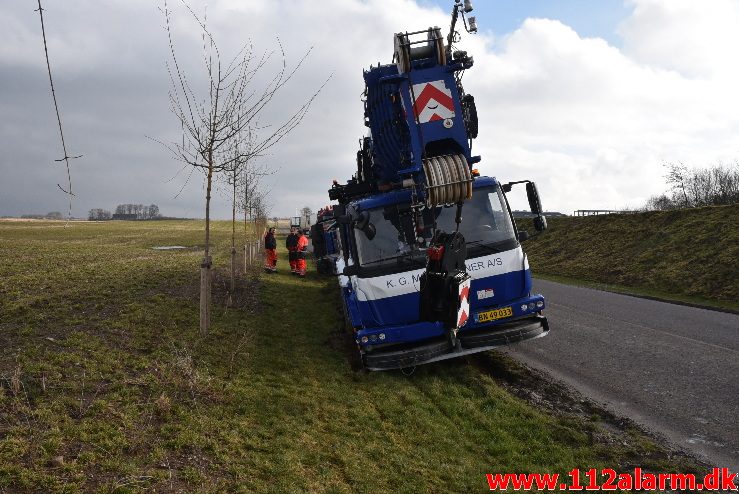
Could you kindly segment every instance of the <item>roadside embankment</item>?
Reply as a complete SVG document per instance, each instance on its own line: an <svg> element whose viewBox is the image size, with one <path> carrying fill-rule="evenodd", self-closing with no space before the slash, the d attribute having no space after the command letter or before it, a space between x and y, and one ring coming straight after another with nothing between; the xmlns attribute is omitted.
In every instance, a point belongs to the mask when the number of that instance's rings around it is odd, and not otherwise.
<svg viewBox="0 0 739 494"><path fill-rule="evenodd" d="M575 280L617 291L739 311L739 205L732 205L668 211L657 211L632 214L553 218L549 219L549 230L524 242L534 275L563 281ZM519 228L533 232L530 220L518 220Z"/></svg>

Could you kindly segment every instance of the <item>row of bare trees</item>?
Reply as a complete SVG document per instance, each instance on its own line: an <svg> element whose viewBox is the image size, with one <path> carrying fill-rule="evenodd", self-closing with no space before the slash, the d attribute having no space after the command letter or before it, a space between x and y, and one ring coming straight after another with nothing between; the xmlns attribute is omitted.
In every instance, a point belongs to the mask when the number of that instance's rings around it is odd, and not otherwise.
<svg viewBox="0 0 739 494"><path fill-rule="evenodd" d="M119 218L134 218L138 220L152 220L161 218L159 207L155 204L148 205L138 204L120 204L115 209L115 214ZM88 220L93 221L103 221L113 219L113 214L108 210L100 208L94 208L89 210L88 216Z"/></svg>
<svg viewBox="0 0 739 494"><path fill-rule="evenodd" d="M670 189L669 193L653 196L647 201L644 210L663 210L716 205L739 204L739 161L729 165L721 164L712 167L698 168L689 168L681 162L666 164L667 172L665 177Z"/></svg>
<svg viewBox="0 0 739 494"><path fill-rule="evenodd" d="M225 61L213 34L206 23L206 18L196 14L184 0L179 1L197 25L202 39L202 64L204 85L198 86L199 76L188 77L175 48L173 28L173 12L164 0L163 11L170 52L167 68L171 84L169 95L170 109L176 118L181 129L181 140L164 144L178 162L194 171L202 172L205 179L205 238L204 255L201 263L200 308L200 331L205 334L210 324L211 270L212 266L210 225L211 219L211 202L214 183L219 178L231 187L232 217L232 291L235 283L236 213L240 205L245 215L245 235L249 220L255 221L254 234L258 231L257 219L267 217L267 207L265 196L259 188L260 178L273 172L265 164L258 165L256 161L298 126L306 115L312 103L327 81L278 124L262 125L260 119L268 105L275 100L305 61L310 49L292 67L288 67L287 58L281 44L277 39L277 49L257 54L251 42L245 43L231 60ZM278 62L278 69L262 83L262 73L270 68L273 62Z"/></svg>
<svg viewBox="0 0 739 494"><path fill-rule="evenodd" d="M94 208L90 210L89 209L88 218L89 221L106 221L112 219L112 213L108 210L100 208Z"/></svg>
<svg viewBox="0 0 739 494"><path fill-rule="evenodd" d="M119 204L115 209L115 214L120 215L135 215L137 219L155 219L161 216L159 208L156 204L147 205L139 204Z"/></svg>
<svg viewBox="0 0 739 494"><path fill-rule="evenodd" d="M53 211L46 214L27 214L21 215L21 218L26 219L40 219L61 220L65 218L62 213L58 211Z"/></svg>

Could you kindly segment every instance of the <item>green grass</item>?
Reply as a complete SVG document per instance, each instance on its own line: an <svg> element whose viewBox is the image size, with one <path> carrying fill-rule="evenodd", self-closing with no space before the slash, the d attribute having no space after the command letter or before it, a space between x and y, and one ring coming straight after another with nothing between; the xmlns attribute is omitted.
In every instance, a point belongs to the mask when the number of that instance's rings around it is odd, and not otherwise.
<svg viewBox="0 0 739 494"><path fill-rule="evenodd" d="M621 215L555 218L550 219L548 231L525 242L524 246L529 256L534 275L567 281L583 281L590 285L611 290L694 304L734 310L739 310L739 270L736 263L739 258L739 205ZM519 220L521 228L533 231L528 220Z"/></svg>
<svg viewBox="0 0 739 494"><path fill-rule="evenodd" d="M409 377L400 372L370 373L352 371L341 333L335 280L311 273L303 281L289 276L284 248L280 253L279 274L257 278L258 270L242 275L241 308L225 309L218 281L209 335L199 336L197 292L202 222L155 222L73 223L68 229L57 223L0 221L0 491L109 492L484 492L486 472L565 472L575 468L632 465L639 458L639 466L677 470L688 467L649 458L658 446L635 432L629 443L592 440L603 435L596 421L544 413L510 394L496 382L494 375L463 359L420 367ZM215 266L225 270L229 227L224 221L214 224ZM153 251L152 246L185 245L185 251Z"/></svg>

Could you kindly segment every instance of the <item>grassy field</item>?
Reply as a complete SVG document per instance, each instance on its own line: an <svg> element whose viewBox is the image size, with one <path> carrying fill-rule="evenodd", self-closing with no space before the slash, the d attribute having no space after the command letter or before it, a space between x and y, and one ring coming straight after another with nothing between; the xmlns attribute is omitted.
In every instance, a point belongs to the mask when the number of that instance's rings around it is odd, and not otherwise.
<svg viewBox="0 0 739 494"><path fill-rule="evenodd" d="M524 245L536 276L588 285L611 290L739 311L739 205L624 215L553 218L549 220L549 229L541 235L526 241ZM529 221L519 220L519 227L534 232Z"/></svg>
<svg viewBox="0 0 739 494"><path fill-rule="evenodd" d="M369 373L352 371L341 331L335 280L311 273L304 281L289 276L284 249L280 252L280 274L258 277L258 270L242 273L236 308L224 308L223 275L216 276L212 330L203 338L197 333L197 291L202 223L196 221L83 223L0 222L0 492L486 492L485 472L566 472L574 468L642 466L657 471L691 470L696 467L669 460L654 443L630 428L615 438L597 414L585 417L536 409L501 386L495 368L507 365L499 355L422 366L409 376L401 372ZM227 265L228 223L215 223L216 267ZM155 251L152 246L183 245L185 250Z"/></svg>

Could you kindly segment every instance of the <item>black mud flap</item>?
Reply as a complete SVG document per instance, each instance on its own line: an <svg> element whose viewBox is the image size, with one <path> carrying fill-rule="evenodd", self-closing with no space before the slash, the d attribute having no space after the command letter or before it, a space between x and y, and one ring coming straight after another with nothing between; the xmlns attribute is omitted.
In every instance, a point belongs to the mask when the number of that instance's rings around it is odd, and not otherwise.
<svg viewBox="0 0 739 494"><path fill-rule="evenodd" d="M544 336L548 333L549 329L546 317L537 316L467 333L463 331L459 332L457 336L459 344L453 347L448 340L422 344L397 350L377 350L366 353L363 357L365 367L369 370L378 371L413 367L419 365L449 359L480 352L513 343Z"/></svg>

